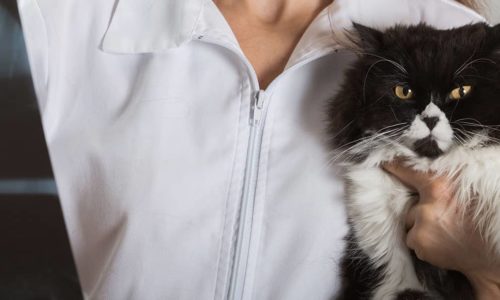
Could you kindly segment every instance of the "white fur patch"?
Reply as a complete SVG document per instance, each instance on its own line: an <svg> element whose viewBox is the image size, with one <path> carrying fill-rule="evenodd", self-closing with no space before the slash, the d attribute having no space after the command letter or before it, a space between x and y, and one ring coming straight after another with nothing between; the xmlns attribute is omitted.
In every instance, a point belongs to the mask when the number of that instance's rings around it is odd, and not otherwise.
<svg viewBox="0 0 500 300"><path fill-rule="evenodd" d="M439 122L436 125L431 132L433 138L436 142L439 148L443 151L447 151L451 146L453 141L453 137L454 135L453 130L450 125L448 120L443 114L440 118Z"/></svg>
<svg viewBox="0 0 500 300"><path fill-rule="evenodd" d="M431 134L431 132L427 125L423 122L419 115L417 116L406 133L405 132L405 136L409 138L412 143L418 140L423 139L427 137Z"/></svg>
<svg viewBox="0 0 500 300"><path fill-rule="evenodd" d="M450 148L453 142L454 133L445 114L435 104L430 102L421 114L416 116L410 127L404 134L406 141L406 145L411 148L411 146L417 141L426 138L430 136L437 144L440 149L444 152ZM433 117L440 119L431 131L422 119L426 118L431 118Z"/></svg>
<svg viewBox="0 0 500 300"><path fill-rule="evenodd" d="M353 167L348 174L348 178L352 183L348 191L349 200L347 206L348 215L351 220L355 220L353 227L359 245L377 267L386 265L383 282L374 292L373 299L393 299L399 291L408 289L424 291L417 278L409 251L404 242L404 225L402 216L406 214L409 205L408 190L396 180L378 167L365 168L361 167Z"/></svg>
<svg viewBox="0 0 500 300"><path fill-rule="evenodd" d="M421 112L421 116L422 118L429 117L439 117L439 118L445 114L440 110L441 109L432 102L430 102L426 107L422 113Z"/></svg>

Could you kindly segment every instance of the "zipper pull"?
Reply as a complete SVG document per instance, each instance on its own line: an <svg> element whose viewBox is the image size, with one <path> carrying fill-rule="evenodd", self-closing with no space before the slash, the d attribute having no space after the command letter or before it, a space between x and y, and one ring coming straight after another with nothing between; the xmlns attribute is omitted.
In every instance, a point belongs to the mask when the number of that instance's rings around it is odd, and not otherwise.
<svg viewBox="0 0 500 300"><path fill-rule="evenodd" d="M250 125L253 126L258 125L260 120L265 100L265 92L262 90L258 90L255 94L252 100L250 116Z"/></svg>

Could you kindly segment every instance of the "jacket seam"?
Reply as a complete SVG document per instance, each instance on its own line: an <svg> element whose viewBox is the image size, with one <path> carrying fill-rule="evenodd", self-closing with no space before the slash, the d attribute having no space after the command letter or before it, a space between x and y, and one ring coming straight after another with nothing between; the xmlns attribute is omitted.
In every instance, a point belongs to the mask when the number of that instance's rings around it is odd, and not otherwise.
<svg viewBox="0 0 500 300"><path fill-rule="evenodd" d="M206 2L212 0L199 0L202 1L198 14L194 23L189 37L188 40L192 40L194 36L199 23L203 14L203 10L205 9Z"/></svg>
<svg viewBox="0 0 500 300"><path fill-rule="evenodd" d="M227 192L225 204L225 208L221 231L220 235L220 239L218 255L217 262L217 270L215 278L215 283L214 287L213 298L216 299L216 295L218 288L219 278L221 271L221 261L224 245L225 239L224 241L225 236L224 235L227 224L228 218L230 199L234 185L235 177L236 161L240 140L241 132L240 125L242 122L242 104L244 100L243 97L244 93L243 92L244 88L243 71L239 68L240 81L240 95L238 119L238 123L236 135L236 144L233 151L231 171L229 177L229 186ZM227 282L223 285L226 286Z"/></svg>

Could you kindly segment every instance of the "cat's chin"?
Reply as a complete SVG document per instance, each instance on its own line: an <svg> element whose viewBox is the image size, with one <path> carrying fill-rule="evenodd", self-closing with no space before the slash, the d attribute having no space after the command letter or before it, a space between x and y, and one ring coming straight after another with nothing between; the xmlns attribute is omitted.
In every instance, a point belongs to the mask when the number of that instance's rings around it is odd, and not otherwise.
<svg viewBox="0 0 500 300"><path fill-rule="evenodd" d="M427 157L432 159L438 157L444 153L439 147L437 142L431 137L430 136L428 137L417 141L413 144L413 148L416 154L423 157Z"/></svg>

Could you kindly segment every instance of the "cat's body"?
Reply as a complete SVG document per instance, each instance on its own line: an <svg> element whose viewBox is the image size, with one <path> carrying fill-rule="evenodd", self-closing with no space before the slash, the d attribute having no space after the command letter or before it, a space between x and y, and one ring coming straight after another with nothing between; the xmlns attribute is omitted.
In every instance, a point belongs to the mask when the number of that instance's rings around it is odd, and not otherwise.
<svg viewBox="0 0 500 300"><path fill-rule="evenodd" d="M424 25L392 28L383 33L357 25L363 54L346 76L346 82L329 109L330 130L334 148L341 147L339 156L345 168L348 216L351 229L343 264L345 284L342 299L473 299L474 292L464 276L456 272L441 270L418 260L405 244L405 229L404 218L408 209L419 197L396 179L381 169L381 164L404 156L405 164L416 169L450 177L457 189L455 197L460 205L474 211L475 221L491 247L493 254L500 258L500 123L500 57L497 53L500 40L497 28L490 28L484 23L447 31L439 31Z"/></svg>

